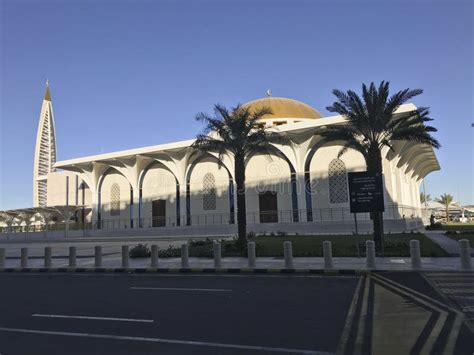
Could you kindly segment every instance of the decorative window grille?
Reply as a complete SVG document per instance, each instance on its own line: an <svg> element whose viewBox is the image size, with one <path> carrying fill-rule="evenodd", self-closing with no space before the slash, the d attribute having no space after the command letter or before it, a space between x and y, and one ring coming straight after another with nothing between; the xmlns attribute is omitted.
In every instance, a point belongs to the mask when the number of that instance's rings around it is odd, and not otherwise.
<svg viewBox="0 0 474 355"><path fill-rule="evenodd" d="M119 184L115 183L111 185L110 200L110 212L111 216L116 216L120 215L120 189Z"/></svg>
<svg viewBox="0 0 474 355"><path fill-rule="evenodd" d="M345 165L343 161L339 159L333 159L330 163L328 168L329 184L329 191L330 203L343 203L348 202L348 197L347 176L346 169Z"/></svg>
<svg viewBox="0 0 474 355"><path fill-rule="evenodd" d="M213 174L211 173L206 173L203 179L203 210L215 210L216 208L216 193L215 178Z"/></svg>

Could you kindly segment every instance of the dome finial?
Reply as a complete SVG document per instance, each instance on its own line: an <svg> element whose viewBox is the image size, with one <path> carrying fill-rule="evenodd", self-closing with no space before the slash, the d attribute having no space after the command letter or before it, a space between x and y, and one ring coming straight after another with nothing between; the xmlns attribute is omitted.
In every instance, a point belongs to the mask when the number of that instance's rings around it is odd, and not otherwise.
<svg viewBox="0 0 474 355"><path fill-rule="evenodd" d="M272 95L271 89L267 89L266 94L267 97L271 97Z"/></svg>

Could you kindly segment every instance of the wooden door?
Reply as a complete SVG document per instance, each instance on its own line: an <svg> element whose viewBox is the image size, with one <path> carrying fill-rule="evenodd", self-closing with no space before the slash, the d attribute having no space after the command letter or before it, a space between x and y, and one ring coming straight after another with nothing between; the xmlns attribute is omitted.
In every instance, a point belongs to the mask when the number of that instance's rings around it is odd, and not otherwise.
<svg viewBox="0 0 474 355"><path fill-rule="evenodd" d="M260 223L278 223L278 212L277 197L277 193L272 191L265 191L267 192L260 193L259 196L260 221Z"/></svg>
<svg viewBox="0 0 474 355"><path fill-rule="evenodd" d="M159 227L166 226L166 200L159 199L161 200L153 200L152 203L152 226L155 227Z"/></svg>

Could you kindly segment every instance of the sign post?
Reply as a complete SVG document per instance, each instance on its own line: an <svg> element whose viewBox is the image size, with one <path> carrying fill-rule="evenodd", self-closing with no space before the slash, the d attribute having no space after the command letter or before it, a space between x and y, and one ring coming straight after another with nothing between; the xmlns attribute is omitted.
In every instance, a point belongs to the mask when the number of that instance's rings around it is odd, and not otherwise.
<svg viewBox="0 0 474 355"><path fill-rule="evenodd" d="M350 212L354 214L354 218L356 230L356 235L358 232L357 220L356 213L363 213L384 212L383 181L381 174L375 174L367 172L348 172L348 180L350 200ZM381 240L382 250L382 256L383 254L383 240Z"/></svg>
<svg viewBox="0 0 474 355"><path fill-rule="evenodd" d="M372 174L367 172L349 172L348 177L350 200L350 212L353 213L380 212L384 212L383 183L381 175Z"/></svg>

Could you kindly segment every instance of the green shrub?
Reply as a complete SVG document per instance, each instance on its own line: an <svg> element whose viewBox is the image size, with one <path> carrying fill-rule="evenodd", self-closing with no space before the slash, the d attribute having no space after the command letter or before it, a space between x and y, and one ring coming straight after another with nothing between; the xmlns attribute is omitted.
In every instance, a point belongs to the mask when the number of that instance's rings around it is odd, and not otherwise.
<svg viewBox="0 0 474 355"><path fill-rule="evenodd" d="M151 252L149 248L146 244L138 244L129 251L129 256L132 258L149 257L151 254Z"/></svg>
<svg viewBox="0 0 474 355"><path fill-rule="evenodd" d="M429 225L424 228L427 230L438 230L442 229L442 224L440 222L436 222L436 223Z"/></svg>
<svg viewBox="0 0 474 355"><path fill-rule="evenodd" d="M449 230L444 233L447 235L452 235L450 234L455 235L459 233L455 230Z"/></svg>
<svg viewBox="0 0 474 355"><path fill-rule="evenodd" d="M165 258L180 257L181 255L181 248L179 247L174 247L170 245L167 249L159 249L158 256L159 254L159 258Z"/></svg>
<svg viewBox="0 0 474 355"><path fill-rule="evenodd" d="M195 247L203 246L208 245L212 245L213 241L211 239L207 238L204 240L190 240L189 242L189 246L190 248Z"/></svg>

